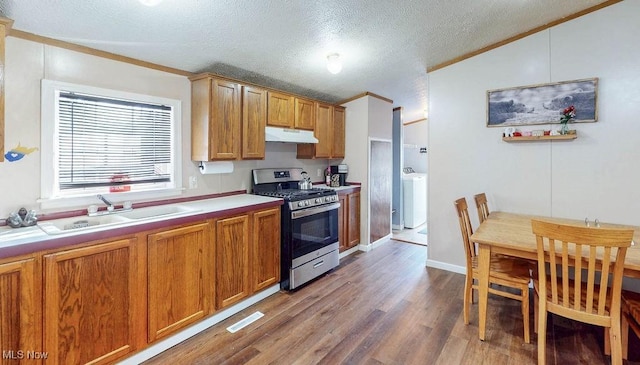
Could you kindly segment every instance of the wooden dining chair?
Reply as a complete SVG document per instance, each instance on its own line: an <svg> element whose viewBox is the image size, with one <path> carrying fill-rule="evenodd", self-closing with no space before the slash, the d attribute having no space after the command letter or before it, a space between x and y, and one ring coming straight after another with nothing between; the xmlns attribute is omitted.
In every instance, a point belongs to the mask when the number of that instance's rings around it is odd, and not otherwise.
<svg viewBox="0 0 640 365"><path fill-rule="evenodd" d="M622 278L626 252L633 237L633 230L626 229L594 228L580 226L564 225L534 219L531 223L537 242L538 269L534 279L534 288L535 292L534 305L537 315L535 320L538 334L538 364L546 364L546 335L547 313L551 313L574 320L603 327L609 330L609 340L611 344L612 364L622 365L621 324L620 311ZM600 272L600 280L596 283L596 272Z"/></svg>
<svg viewBox="0 0 640 365"><path fill-rule="evenodd" d="M490 213L487 200L486 195L485 193L482 193L474 195L474 199L476 204L479 221L481 223L485 221Z"/></svg>
<svg viewBox="0 0 640 365"><path fill-rule="evenodd" d="M629 330L633 331L636 336L640 338L640 293L626 291L622 291L621 299L622 301L621 333L622 347L622 355L623 359L628 359L628 350Z"/></svg>
<svg viewBox="0 0 640 365"><path fill-rule="evenodd" d="M530 272L527 264L522 264L518 260L505 257L492 256L490 262L489 287L489 293L521 301L524 330L524 339L526 343L530 343L529 307L529 292ZM473 289L477 290L478 270L476 245L469 239L473 232L469 218L467 202L465 198L460 198L454 202L457 211L466 259L466 271L463 312L464 323L469 325L469 316L470 306L473 302ZM520 293L514 293L508 289L516 289Z"/></svg>

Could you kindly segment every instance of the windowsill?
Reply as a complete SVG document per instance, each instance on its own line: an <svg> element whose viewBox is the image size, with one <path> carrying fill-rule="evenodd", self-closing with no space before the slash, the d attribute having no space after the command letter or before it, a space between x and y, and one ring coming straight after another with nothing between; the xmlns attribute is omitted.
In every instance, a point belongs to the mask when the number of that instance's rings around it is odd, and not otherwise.
<svg viewBox="0 0 640 365"><path fill-rule="evenodd" d="M173 189L141 191L114 193L103 193L104 196L115 205L119 205L125 201L144 201L178 196L182 194L185 189L181 188ZM103 203L97 198L95 194L76 197L63 197L48 199L38 199L37 201L40 205L40 209L44 210L64 208L74 208L81 207L85 208L91 205L102 205Z"/></svg>

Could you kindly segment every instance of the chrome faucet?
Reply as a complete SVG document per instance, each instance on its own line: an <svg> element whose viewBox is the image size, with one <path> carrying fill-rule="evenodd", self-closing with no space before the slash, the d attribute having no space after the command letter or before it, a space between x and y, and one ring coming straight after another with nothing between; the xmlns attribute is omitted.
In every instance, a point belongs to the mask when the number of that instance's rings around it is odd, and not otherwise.
<svg viewBox="0 0 640 365"><path fill-rule="evenodd" d="M107 210L110 211L112 211L114 208L114 206L112 202L111 202L106 198L102 195L101 194L97 194L97 198L104 202L107 206Z"/></svg>
<svg viewBox="0 0 640 365"><path fill-rule="evenodd" d="M107 210L99 210L97 205L90 205L87 209L87 215L91 217L121 212L130 211L133 209L132 202L130 201L125 201L120 208L116 209L113 203L101 194L96 194L97 198L99 199L107 205Z"/></svg>

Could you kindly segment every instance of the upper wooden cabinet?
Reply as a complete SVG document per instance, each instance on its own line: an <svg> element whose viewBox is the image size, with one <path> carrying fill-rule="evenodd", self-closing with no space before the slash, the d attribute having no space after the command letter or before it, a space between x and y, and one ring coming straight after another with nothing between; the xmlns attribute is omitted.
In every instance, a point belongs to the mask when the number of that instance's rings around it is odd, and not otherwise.
<svg viewBox="0 0 640 365"><path fill-rule="evenodd" d="M322 103L316 103L316 120L314 134L318 140L318 144L298 144L297 151L297 158L303 159L324 158L344 158L345 132L345 127L344 108Z"/></svg>
<svg viewBox="0 0 640 365"><path fill-rule="evenodd" d="M5 80L5 74L4 70L5 66L5 38L9 31L13 23L13 20L4 17L0 17L0 162L4 161L4 143L5 135L4 130L5 108L4 86Z"/></svg>
<svg viewBox="0 0 640 365"><path fill-rule="evenodd" d="M192 161L236 160L240 158L241 136L241 87L237 83L216 79L209 76L192 79L192 147Z"/></svg>
<svg viewBox="0 0 640 365"><path fill-rule="evenodd" d="M295 116L294 127L295 129L314 130L315 124L315 105L314 101L306 99L299 98L295 98Z"/></svg>
<svg viewBox="0 0 640 365"><path fill-rule="evenodd" d="M136 238L117 240L96 245L44 255L45 272L44 277L44 351L49 354L46 364L96 364L111 363L136 349L135 341L137 337L134 322L143 320L135 310L135 303L143 292L137 284L137 257L135 247Z"/></svg>
<svg viewBox="0 0 640 365"><path fill-rule="evenodd" d="M292 128L294 127L295 113L295 98L291 95L279 92L269 91L268 94L268 112L267 125L277 127Z"/></svg>
<svg viewBox="0 0 640 365"><path fill-rule="evenodd" d="M275 127L290 128L308 130L314 130L316 117L315 104L313 100L295 97L289 94L272 91L268 91L268 112L267 125Z"/></svg>
<svg viewBox="0 0 640 365"><path fill-rule="evenodd" d="M332 147L331 158L345 158L345 130L346 126L345 121L345 107L335 106L334 111L332 135Z"/></svg>
<svg viewBox="0 0 640 365"><path fill-rule="evenodd" d="M242 113L242 159L264 159L265 155L265 129L267 110L267 92L263 89L255 87L243 86Z"/></svg>

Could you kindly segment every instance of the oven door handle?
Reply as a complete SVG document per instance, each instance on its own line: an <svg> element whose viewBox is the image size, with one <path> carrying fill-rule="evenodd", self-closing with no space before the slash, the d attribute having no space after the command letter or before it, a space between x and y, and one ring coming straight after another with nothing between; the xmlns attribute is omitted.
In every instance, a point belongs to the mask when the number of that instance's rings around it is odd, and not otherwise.
<svg viewBox="0 0 640 365"><path fill-rule="evenodd" d="M304 209L299 211L295 211L291 213L292 219L296 219L306 217L312 215L337 209L340 207L340 203L333 203L333 204L316 207Z"/></svg>

